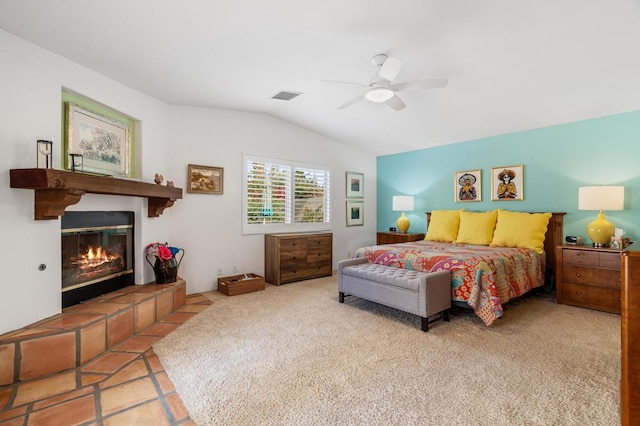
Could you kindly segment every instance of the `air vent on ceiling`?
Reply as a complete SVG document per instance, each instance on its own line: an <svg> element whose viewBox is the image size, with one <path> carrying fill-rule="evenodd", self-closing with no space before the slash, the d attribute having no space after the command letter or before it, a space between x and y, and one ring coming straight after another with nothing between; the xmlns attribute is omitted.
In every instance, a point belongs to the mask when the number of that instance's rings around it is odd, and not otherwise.
<svg viewBox="0 0 640 426"><path fill-rule="evenodd" d="M303 93L288 91L281 91L270 98L272 99L277 99L282 100L289 101L302 94Z"/></svg>

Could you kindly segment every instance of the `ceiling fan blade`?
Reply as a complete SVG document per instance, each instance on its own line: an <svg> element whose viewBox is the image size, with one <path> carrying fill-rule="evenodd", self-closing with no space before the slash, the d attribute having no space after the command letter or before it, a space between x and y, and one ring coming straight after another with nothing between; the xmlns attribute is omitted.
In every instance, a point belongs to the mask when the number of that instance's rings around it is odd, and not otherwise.
<svg viewBox="0 0 640 426"><path fill-rule="evenodd" d="M341 81L329 80L321 80L321 82L326 83L344 85L356 86L363 87L368 87L368 85L357 83Z"/></svg>
<svg viewBox="0 0 640 426"><path fill-rule="evenodd" d="M400 59L392 57L388 57L383 64L380 69L378 75L379 76L389 81L393 81L396 77L400 70L402 63Z"/></svg>
<svg viewBox="0 0 640 426"><path fill-rule="evenodd" d="M389 87L395 91L407 91L424 90L440 88L445 87L449 84L447 79L425 79L423 80L418 80L393 84Z"/></svg>
<svg viewBox="0 0 640 426"><path fill-rule="evenodd" d="M338 110L347 108L348 107L352 105L365 99L363 94L358 96L348 101L337 108Z"/></svg>
<svg viewBox="0 0 640 426"><path fill-rule="evenodd" d="M396 95L393 96L393 97L386 101L385 102L386 104L392 108L397 111L404 109L407 105Z"/></svg>

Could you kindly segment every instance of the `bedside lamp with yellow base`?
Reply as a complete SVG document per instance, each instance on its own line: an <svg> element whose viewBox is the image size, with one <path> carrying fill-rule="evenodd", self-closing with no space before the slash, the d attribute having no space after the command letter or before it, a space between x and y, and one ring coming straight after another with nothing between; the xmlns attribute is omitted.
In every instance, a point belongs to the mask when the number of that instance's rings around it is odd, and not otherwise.
<svg viewBox="0 0 640 426"><path fill-rule="evenodd" d="M392 207L393 211L401 211L402 213L400 217L396 221L396 225L398 232L402 233L406 233L410 226L410 220L406 217L405 212L408 211L412 211L414 208L414 196L406 196L398 195L393 197Z"/></svg>
<svg viewBox="0 0 640 426"><path fill-rule="evenodd" d="M624 186L588 186L586 187L580 187L578 196L579 200L579 210L598 210L599 212L596 220L588 224L587 229L587 234L593 243L593 247L606 247L615 233L615 228L613 224L605 219L604 210L624 210Z"/></svg>

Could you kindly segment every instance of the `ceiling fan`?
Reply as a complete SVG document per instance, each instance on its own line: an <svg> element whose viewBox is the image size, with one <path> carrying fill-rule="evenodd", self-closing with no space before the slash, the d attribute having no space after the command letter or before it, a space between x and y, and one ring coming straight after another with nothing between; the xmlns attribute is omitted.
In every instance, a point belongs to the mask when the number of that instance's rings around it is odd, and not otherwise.
<svg viewBox="0 0 640 426"><path fill-rule="evenodd" d="M337 109L344 109L357 103L363 100L368 100L375 103L384 103L397 111L404 109L406 105L395 92L425 90L445 87L448 83L448 79L429 79L410 81L406 82L392 83L398 74L402 65L402 61L394 57L390 57L385 54L377 54L371 59L374 65L378 68L378 72L371 79L368 85L363 84L328 80L323 80L323 82L353 85L364 87L368 87L366 92L354 98L339 106Z"/></svg>

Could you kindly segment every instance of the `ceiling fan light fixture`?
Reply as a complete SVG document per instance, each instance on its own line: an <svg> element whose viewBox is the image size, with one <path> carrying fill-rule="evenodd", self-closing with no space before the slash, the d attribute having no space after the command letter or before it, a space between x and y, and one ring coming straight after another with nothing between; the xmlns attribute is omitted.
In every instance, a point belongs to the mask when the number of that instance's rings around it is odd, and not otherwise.
<svg viewBox="0 0 640 426"><path fill-rule="evenodd" d="M391 89L383 87L378 87L370 90L364 95L367 100L377 103L381 103L385 102L394 96L394 92Z"/></svg>

